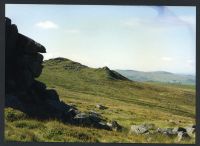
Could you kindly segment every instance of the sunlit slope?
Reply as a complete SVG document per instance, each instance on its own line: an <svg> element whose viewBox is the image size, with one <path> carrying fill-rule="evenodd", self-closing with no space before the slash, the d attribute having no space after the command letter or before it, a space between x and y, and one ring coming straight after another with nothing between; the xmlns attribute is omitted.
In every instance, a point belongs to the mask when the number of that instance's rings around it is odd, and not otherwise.
<svg viewBox="0 0 200 146"><path fill-rule="evenodd" d="M106 67L96 69L85 66L67 59L62 58L58 58L45 61L44 66L43 72L39 79L41 81L46 83L49 88L56 88L60 95L60 98L66 99L73 99L71 100L80 99L85 102L90 99L90 105L94 104L95 106L95 101L100 102L104 100L108 100L107 104L112 104L116 102L120 105L124 104L128 104L126 108L132 108L134 109L137 104L138 108L145 109L157 110L171 114L195 118L195 94L193 86L188 86L191 88L181 88L181 84L180 86L168 86L160 84L142 83L131 81L122 76ZM87 96L87 100L83 99ZM118 105L113 106L117 107Z"/></svg>
<svg viewBox="0 0 200 146"><path fill-rule="evenodd" d="M155 83L142 83L131 81L107 67L99 68L97 69L88 67L64 58L58 58L45 61L43 71L41 75L38 79L46 84L48 88L52 88L56 90L60 96L59 98L68 104L73 104L82 112L94 111L102 115L102 117L108 121L116 120L124 129L120 132L103 130L90 127L86 127L71 125L67 123L63 123L55 119L51 119L43 121L29 117L20 111L9 108L5 108L5 121L6 125L5 130L5 137L6 141L28 141L63 142L99 142L136 143L176 143L176 137L169 137L160 134L140 135L129 135L130 126L135 124L150 123L155 124L156 128L183 127L191 124L195 124L195 87L190 85L179 85ZM96 108L96 104L101 104L109 108L102 110ZM181 143L194 143L195 139L193 138L189 140L178 142Z"/></svg>

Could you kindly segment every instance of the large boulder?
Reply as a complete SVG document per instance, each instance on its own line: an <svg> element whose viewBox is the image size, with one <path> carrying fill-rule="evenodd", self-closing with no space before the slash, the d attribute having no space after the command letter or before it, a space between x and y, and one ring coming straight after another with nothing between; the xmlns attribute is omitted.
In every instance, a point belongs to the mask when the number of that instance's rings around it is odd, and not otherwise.
<svg viewBox="0 0 200 146"><path fill-rule="evenodd" d="M146 125L142 124L143 125L132 125L129 132L131 134L143 134L148 132L149 130L149 129Z"/></svg>
<svg viewBox="0 0 200 146"><path fill-rule="evenodd" d="M89 127L94 127L100 129L102 129L111 130L111 129L105 122L101 117L95 114L87 113L81 113L77 114L74 118L75 125L76 124L81 125Z"/></svg>

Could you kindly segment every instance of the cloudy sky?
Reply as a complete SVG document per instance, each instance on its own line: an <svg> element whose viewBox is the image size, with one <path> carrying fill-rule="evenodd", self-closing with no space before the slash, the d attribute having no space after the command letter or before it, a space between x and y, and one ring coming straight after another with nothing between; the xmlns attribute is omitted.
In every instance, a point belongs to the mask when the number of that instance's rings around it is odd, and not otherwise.
<svg viewBox="0 0 200 146"><path fill-rule="evenodd" d="M6 16L12 19L13 23L17 24L19 32L24 34L32 38L46 47L47 53L44 55L46 59L58 57L64 57L81 63L91 67L100 67L107 66L112 69L127 69L143 71L167 71L177 73L195 74L195 64L196 48L195 44L196 40L195 33L196 35L196 11L195 7L178 7L134 6L101 6L57 5L30 5L10 4L6 6Z"/></svg>

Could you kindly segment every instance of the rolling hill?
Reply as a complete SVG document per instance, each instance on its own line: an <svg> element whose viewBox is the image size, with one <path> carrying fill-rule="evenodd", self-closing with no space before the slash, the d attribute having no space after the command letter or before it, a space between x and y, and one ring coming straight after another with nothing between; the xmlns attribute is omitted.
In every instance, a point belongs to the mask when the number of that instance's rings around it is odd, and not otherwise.
<svg viewBox="0 0 200 146"><path fill-rule="evenodd" d="M195 86L191 85L164 84L160 83L156 84L150 83L143 83L130 80L115 71L111 70L107 67L97 68L92 68L64 58L55 58L43 62L44 69L41 75L37 80L44 82L48 88L57 90L60 99L66 103L75 105L81 112L94 111L98 113L108 121L116 121L125 128L121 132L109 131L98 129L71 125L67 123L63 123L54 119L50 119L46 121L42 121L35 119L29 118L19 111L11 109L5 109L6 120L5 137L8 141L38 141L61 142L90 142L135 143L176 143L175 139L161 135L130 135L129 132L131 125L146 123L151 123L158 127L166 128L167 127L186 126L191 124L195 124ZM103 110L96 108L97 103L108 107L107 109ZM195 139L194 138L188 141L183 141L180 143L194 143Z"/></svg>
<svg viewBox="0 0 200 146"><path fill-rule="evenodd" d="M131 70L114 70L117 72L121 74L129 79L134 81L145 82L160 82L169 83L184 84L188 84L195 85L195 77L194 75L190 75L176 74L164 71L146 72Z"/></svg>

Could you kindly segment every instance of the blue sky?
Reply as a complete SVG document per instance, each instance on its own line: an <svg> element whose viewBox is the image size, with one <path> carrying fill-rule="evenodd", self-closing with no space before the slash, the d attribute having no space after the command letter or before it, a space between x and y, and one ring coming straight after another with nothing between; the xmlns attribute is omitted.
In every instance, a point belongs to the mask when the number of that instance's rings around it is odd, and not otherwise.
<svg viewBox="0 0 200 146"><path fill-rule="evenodd" d="M10 4L6 6L6 16L12 19L13 23L17 24L19 32L32 38L46 47L47 51L44 55L46 59L58 57L64 57L81 63L91 67L100 67L107 66L112 69L129 69L143 71L167 71L177 73L195 74L196 38L196 7L178 7L134 6L96 6L64 5L30 5Z"/></svg>

